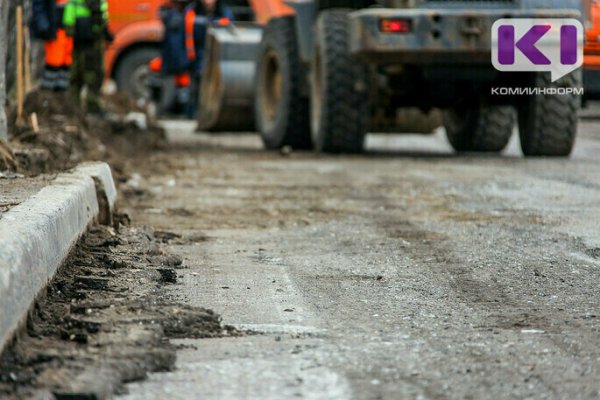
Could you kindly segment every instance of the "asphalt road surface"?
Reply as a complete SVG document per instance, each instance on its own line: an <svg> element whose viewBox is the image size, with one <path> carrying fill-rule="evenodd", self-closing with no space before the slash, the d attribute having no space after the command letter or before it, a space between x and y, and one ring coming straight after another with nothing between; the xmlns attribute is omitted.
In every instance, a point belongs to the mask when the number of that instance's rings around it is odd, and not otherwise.
<svg viewBox="0 0 600 400"><path fill-rule="evenodd" d="M361 156L320 156L309 153L284 154L263 151L258 137L247 135L194 135L192 123L166 122L173 147L137 165L139 174L128 183L138 195L129 197L124 204L135 221L183 236L169 248L184 257L186 268L179 271L179 283L171 287L174 300L211 308L222 315L224 323L258 333L238 338L181 341L176 371L152 375L147 381L130 384L124 399L399 399L600 398L600 120L584 119L572 159L523 159L516 136L503 156L454 156L441 133L431 136L370 136L368 153Z"/></svg>

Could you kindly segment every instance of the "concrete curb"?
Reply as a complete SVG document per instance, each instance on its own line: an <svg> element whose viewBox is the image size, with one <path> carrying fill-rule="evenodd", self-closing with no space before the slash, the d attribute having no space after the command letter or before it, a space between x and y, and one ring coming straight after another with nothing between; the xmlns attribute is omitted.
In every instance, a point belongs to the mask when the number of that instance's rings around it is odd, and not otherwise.
<svg viewBox="0 0 600 400"><path fill-rule="evenodd" d="M5 346L25 319L30 308L39 293L53 277L57 269L65 260L72 248L91 223L95 220L105 224L110 222L117 195L115 186L109 166L104 163L89 163L81 165L69 173L61 174L48 186L24 202L5 213L0 220L0 350Z"/></svg>

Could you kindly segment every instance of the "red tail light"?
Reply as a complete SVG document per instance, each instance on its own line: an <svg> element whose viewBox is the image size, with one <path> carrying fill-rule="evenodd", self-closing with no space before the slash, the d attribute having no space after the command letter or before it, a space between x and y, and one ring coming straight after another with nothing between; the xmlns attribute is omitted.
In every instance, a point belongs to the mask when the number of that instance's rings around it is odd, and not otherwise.
<svg viewBox="0 0 600 400"><path fill-rule="evenodd" d="M380 28L381 32L386 33L407 33L411 32L412 28L411 20L407 19L381 19L380 24Z"/></svg>

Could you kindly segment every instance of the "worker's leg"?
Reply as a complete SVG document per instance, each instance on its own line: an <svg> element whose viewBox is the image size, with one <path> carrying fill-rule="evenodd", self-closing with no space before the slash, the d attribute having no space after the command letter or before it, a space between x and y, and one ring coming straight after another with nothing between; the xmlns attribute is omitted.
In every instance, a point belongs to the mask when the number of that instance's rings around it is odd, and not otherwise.
<svg viewBox="0 0 600 400"><path fill-rule="evenodd" d="M59 69L58 73L58 77L57 81L56 90L62 91L66 91L69 89L70 83L70 67L66 65L64 65Z"/></svg>
<svg viewBox="0 0 600 400"><path fill-rule="evenodd" d="M102 111L101 102L101 91L104 78L103 56L104 44L102 41L97 41L90 47L86 53L86 61L87 67L85 73L85 82L87 89L87 98L86 100L87 112L94 113L98 113Z"/></svg>
<svg viewBox="0 0 600 400"><path fill-rule="evenodd" d="M190 94L191 80L191 74L187 72L175 74L175 82L176 86L175 99L174 112L177 114L186 114L189 104L191 93Z"/></svg>
<svg viewBox="0 0 600 400"><path fill-rule="evenodd" d="M47 65L45 65L42 75L40 83L42 89L51 91L56 89L56 85L57 79L59 75L59 68L54 67Z"/></svg>
<svg viewBox="0 0 600 400"><path fill-rule="evenodd" d="M78 105L81 105L81 92L83 87L85 83L84 77L85 71L85 59L84 55L85 49L75 49L73 53L73 60L71 68L70 87L69 91L73 102Z"/></svg>
<svg viewBox="0 0 600 400"><path fill-rule="evenodd" d="M199 94L201 83L201 74L197 73L193 75L191 82L190 91L190 99L189 99L186 111L186 115L189 119L193 119L196 117L199 105Z"/></svg>

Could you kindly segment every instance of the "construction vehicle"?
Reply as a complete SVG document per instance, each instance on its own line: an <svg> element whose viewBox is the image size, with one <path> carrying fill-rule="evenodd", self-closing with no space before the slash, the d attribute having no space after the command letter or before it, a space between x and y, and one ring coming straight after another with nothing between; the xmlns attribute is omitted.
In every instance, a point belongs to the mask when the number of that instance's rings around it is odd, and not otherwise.
<svg viewBox="0 0 600 400"><path fill-rule="evenodd" d="M160 7L167 0L108 0L109 6L109 22L111 31L115 36L114 40L107 49L105 53L105 68L107 77L115 80L119 90L128 94L135 99L145 98L149 97L148 89L146 82L149 73L148 64L152 59L160 55L160 45L163 35L163 28L158 11Z"/></svg>
<svg viewBox="0 0 600 400"><path fill-rule="evenodd" d="M148 83L150 76L150 62L160 56L160 48L164 33L164 28L159 16L159 10L161 6L169 2L169 0L108 0L109 6L109 21L111 30L116 38L108 47L105 53L105 65L106 77L115 81L119 91L124 92L134 99L150 99L150 90ZM227 3L233 11L236 20L247 21L251 19L251 10L244 1L238 1L234 0ZM175 99L175 82L165 81L163 85L163 90L160 107L166 110L173 106Z"/></svg>
<svg viewBox="0 0 600 400"><path fill-rule="evenodd" d="M231 0L226 3L234 10L236 23L224 28L215 26L209 30L206 46L207 61L204 69L202 89L201 87L198 131L226 132L237 131L255 131L255 77L257 59L264 27L272 16L291 12L282 1L259 1ZM415 107L397 109L395 122L384 127L380 124L370 125L379 132L404 132L430 134L442 124L440 110L429 110L425 112Z"/></svg>
<svg viewBox="0 0 600 400"><path fill-rule="evenodd" d="M198 131L244 131L251 132L255 131L254 114L254 82L256 66L256 59L262 35L262 28L253 23L237 22L226 27L213 27L208 31L205 54L206 58L202 74L202 81L199 98L198 124Z"/></svg>
<svg viewBox="0 0 600 400"><path fill-rule="evenodd" d="M494 96L490 95L492 87L544 87L553 85L549 73L496 72L491 63L491 25L500 18L582 18L582 4L576 0L519 0L474 1L462 0L248 0L257 24L264 27L256 58L253 98L255 123L267 148L276 149L286 146L335 153L354 153L363 151L366 132L394 125L398 110L405 107L415 107L426 112L434 108L444 109L443 123L450 143L456 151L501 152L507 144L515 126L519 127L522 150L526 156L567 156L572 150L577 128L577 112L581 100L577 90L568 95ZM576 71L557 81L560 86L581 87L581 71Z"/></svg>

